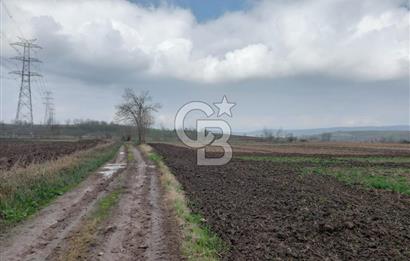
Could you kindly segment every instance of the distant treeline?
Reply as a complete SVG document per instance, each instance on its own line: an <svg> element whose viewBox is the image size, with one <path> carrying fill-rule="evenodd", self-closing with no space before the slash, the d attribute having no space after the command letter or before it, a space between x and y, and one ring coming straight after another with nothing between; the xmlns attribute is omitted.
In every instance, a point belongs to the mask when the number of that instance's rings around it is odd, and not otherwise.
<svg viewBox="0 0 410 261"><path fill-rule="evenodd" d="M137 131L135 127L113 123L108 123L103 121L85 120L74 120L72 121L67 121L66 124L46 125L36 125L32 126L25 124L8 124L0 123L0 138L29 138L52 139L80 139L111 138L127 140L134 140L137 136ZM281 130L276 131L264 130L262 134L258 137L242 135L232 135L230 141L234 143L239 142L268 142L272 143L295 142L318 141L342 141L365 142L395 142L410 143L410 132L406 131L353 131L325 132L317 135L295 136L292 133ZM178 140L175 130L162 128L150 128L147 137L147 142L177 142ZM195 140L197 134L195 130L186 130L188 136Z"/></svg>
<svg viewBox="0 0 410 261"><path fill-rule="evenodd" d="M337 141L360 142L366 142L389 143L410 143L410 131L339 131L337 132L333 132L323 133L319 135L311 135L309 139L314 139L324 141Z"/></svg>
<svg viewBox="0 0 410 261"><path fill-rule="evenodd" d="M137 135L137 131L135 127L131 126L117 124L112 122L108 123L103 121L85 120L73 120L75 121L70 121L65 124L43 125L11 124L0 123L0 138L28 138L51 139L81 139L110 138L128 140L134 140ZM147 141L151 142L155 141L172 142L177 141L176 131L163 128L159 129L151 128L148 132Z"/></svg>

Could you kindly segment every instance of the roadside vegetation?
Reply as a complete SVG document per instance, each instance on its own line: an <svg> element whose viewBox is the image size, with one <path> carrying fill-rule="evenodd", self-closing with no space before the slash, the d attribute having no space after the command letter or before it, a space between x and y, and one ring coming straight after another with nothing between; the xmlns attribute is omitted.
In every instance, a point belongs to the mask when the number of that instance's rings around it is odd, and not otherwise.
<svg viewBox="0 0 410 261"><path fill-rule="evenodd" d="M101 231L105 231L104 222L110 217L121 198L123 191L122 185L124 181L124 176L119 176L120 181L111 189L100 199L97 202L90 213L76 230L74 234L69 237L67 247L60 252L56 258L58 260L71 261L87 259L92 245L96 242ZM133 162L132 146L126 142L125 146L127 154L127 163Z"/></svg>
<svg viewBox="0 0 410 261"><path fill-rule="evenodd" d="M91 173L106 162L114 157L119 148L119 144L110 143L110 144L99 145L91 149L77 152L71 155L65 156L53 161L49 161L41 164L32 164L25 168L18 168L0 172L0 230L25 219L46 205L58 196L63 194L73 188L83 180Z"/></svg>
<svg viewBox="0 0 410 261"><path fill-rule="evenodd" d="M71 237L69 244L68 251L65 252L64 258L61 258L61 260L70 261L74 261L86 255L91 243L95 240L95 236L97 232L99 227L105 219L106 220L110 215L112 210L115 207L119 200L122 192L121 189L116 189L108 194L98 201L96 208L87 219L80 228L75 236Z"/></svg>
<svg viewBox="0 0 410 261"><path fill-rule="evenodd" d="M166 199L165 199L176 215L178 223L181 228L182 242L182 253L185 258L189 260L219 260L224 253L228 251L228 247L216 234L212 232L206 224L204 218L200 215L191 211L188 204L190 204L185 196L181 186L169 169L162 160L161 156L154 152L150 146L146 145L141 145L140 147L150 160L154 162L162 173L161 179L161 183L166 192Z"/></svg>
<svg viewBox="0 0 410 261"><path fill-rule="evenodd" d="M410 157L326 157L304 156L241 156L237 159L253 161L266 161L284 164L311 164L308 166L303 166L295 165L295 168L299 168L301 174L313 174L333 176L340 181L350 185L359 185L369 189L380 189L392 191L404 194L410 195ZM395 164L395 166L388 166L388 164Z"/></svg>

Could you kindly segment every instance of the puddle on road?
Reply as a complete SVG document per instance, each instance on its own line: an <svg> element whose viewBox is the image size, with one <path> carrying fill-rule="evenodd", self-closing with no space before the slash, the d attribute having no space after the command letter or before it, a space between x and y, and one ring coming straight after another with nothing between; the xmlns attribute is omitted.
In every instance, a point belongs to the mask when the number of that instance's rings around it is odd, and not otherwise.
<svg viewBox="0 0 410 261"><path fill-rule="evenodd" d="M126 164L124 163L116 163L112 164L106 164L102 169L102 171L98 172L98 173L103 175L104 177L109 178L118 171L125 168L126 166Z"/></svg>

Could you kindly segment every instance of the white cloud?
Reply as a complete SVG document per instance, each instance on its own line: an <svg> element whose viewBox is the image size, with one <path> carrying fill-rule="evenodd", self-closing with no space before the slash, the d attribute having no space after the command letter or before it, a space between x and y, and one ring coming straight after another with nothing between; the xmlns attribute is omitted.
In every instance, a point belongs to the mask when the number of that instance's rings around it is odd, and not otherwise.
<svg viewBox="0 0 410 261"><path fill-rule="evenodd" d="M392 0L278 1L257 1L251 10L228 13L217 19L201 24L197 23L190 11L174 7L145 8L123 0L73 1L66 0L48 1L15 0L6 2L25 34L36 37L45 48L43 52L47 70L59 75L88 81L114 82L132 80L141 75L152 77L168 77L199 82L215 82L236 81L252 78L271 78L311 73L366 80L393 79L409 75L409 8L404 6L405 1ZM12 21L3 18L8 38L13 39L19 34ZM12 55L12 50L6 50L6 54Z"/></svg>

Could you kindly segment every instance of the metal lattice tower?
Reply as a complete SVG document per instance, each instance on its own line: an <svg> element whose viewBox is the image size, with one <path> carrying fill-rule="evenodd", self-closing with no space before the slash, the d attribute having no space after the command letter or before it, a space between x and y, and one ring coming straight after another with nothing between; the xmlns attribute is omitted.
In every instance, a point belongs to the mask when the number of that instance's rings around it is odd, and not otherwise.
<svg viewBox="0 0 410 261"><path fill-rule="evenodd" d="M32 77L40 77L42 76L38 73L31 71L31 64L34 62L41 62L40 60L31 57L31 49L38 48L36 49L41 49L40 45L35 44L36 39L28 40L19 37L20 41L19 42L11 43L12 47L23 48L22 56L13 57L12 59L19 60L22 64L22 71L13 71L9 73L20 75L21 77L21 81L18 102L15 123L28 123L33 126L33 119L32 98L31 85Z"/></svg>
<svg viewBox="0 0 410 261"><path fill-rule="evenodd" d="M54 121L54 114L55 112L53 100L52 93L51 91L46 91L44 95L45 114L44 115L44 125L53 125Z"/></svg>

